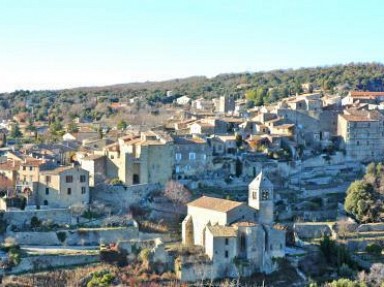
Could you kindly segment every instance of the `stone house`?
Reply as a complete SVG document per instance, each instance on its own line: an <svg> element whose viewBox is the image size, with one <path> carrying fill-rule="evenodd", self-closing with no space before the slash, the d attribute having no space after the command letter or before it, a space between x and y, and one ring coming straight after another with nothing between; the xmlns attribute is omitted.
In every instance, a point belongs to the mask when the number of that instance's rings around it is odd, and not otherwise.
<svg viewBox="0 0 384 287"><path fill-rule="evenodd" d="M215 108L215 112L218 113L224 114L229 113L233 113L235 110L235 101L233 96L220 96L220 97L213 100Z"/></svg>
<svg viewBox="0 0 384 287"><path fill-rule="evenodd" d="M342 105L344 106L348 105L352 105L358 102L358 103L379 104L379 103L384 101L384 92L380 92L360 91L350 91L348 95L345 97L341 99Z"/></svg>
<svg viewBox="0 0 384 287"><path fill-rule="evenodd" d="M81 157L78 158L80 163L81 167L89 172L89 185L90 187L94 187L98 184L103 183L106 178L105 173L106 175L106 156L104 155L92 154L94 155L88 155Z"/></svg>
<svg viewBox="0 0 384 287"><path fill-rule="evenodd" d="M248 276L255 272L272 272L275 268L272 259L285 256L285 231L274 227L274 209L273 186L264 173L260 172L258 176L249 184L248 203L234 201L204 196L188 204L188 213L182 224L182 232L183 244L189 246L202 246L204 254L208 256L210 268L210 277L213 279L218 278L237 277L239 265L243 275ZM181 263L181 269L178 273L179 279L194 281L202 278L193 278L194 274L190 266L184 269Z"/></svg>
<svg viewBox="0 0 384 287"><path fill-rule="evenodd" d="M14 188L18 177L18 172L20 169L20 162L15 160L10 160L6 159L5 161L1 162L0 163L0 172L1 176L11 182L11 183Z"/></svg>
<svg viewBox="0 0 384 287"><path fill-rule="evenodd" d="M193 100L191 105L192 107L192 109L203 111L207 111L211 112L214 108L214 104L213 101L202 98L198 98L200 99Z"/></svg>
<svg viewBox="0 0 384 287"><path fill-rule="evenodd" d="M345 113L338 116L338 128L337 132L342 141L341 147L345 149L346 155L354 159L361 161L365 161L382 159L384 155L384 117L377 111L373 111L349 109L344 112Z"/></svg>
<svg viewBox="0 0 384 287"><path fill-rule="evenodd" d="M90 200L89 183L89 172L78 166L63 166L50 170L41 172L39 176L39 180L35 194L36 206L62 207L65 208L77 203L88 204Z"/></svg>
<svg viewBox="0 0 384 287"><path fill-rule="evenodd" d="M205 173L211 169L211 163L212 151L208 144L206 140L198 137L174 137L175 167L174 171L176 179L189 178L195 176L197 177Z"/></svg>
<svg viewBox="0 0 384 287"><path fill-rule="evenodd" d="M129 135L119 138L117 142L104 148L102 152L95 152L95 154L104 154L106 157L106 174L108 178L118 178L127 185L157 183L164 184L172 177L174 165L174 145L173 140L168 134L158 131L143 132L139 135Z"/></svg>
<svg viewBox="0 0 384 287"><path fill-rule="evenodd" d="M176 103L179 105L185 105L189 104L189 103L191 100L191 98L187 96L182 96L176 99Z"/></svg>
<svg viewBox="0 0 384 287"><path fill-rule="evenodd" d="M235 154L237 149L236 140L236 136L232 135L224 136L215 135L207 139L212 151L212 155L215 156L222 156L230 154Z"/></svg>
<svg viewBox="0 0 384 287"><path fill-rule="evenodd" d="M195 134L210 135L215 133L215 121L199 120L200 121L195 121L195 122L189 125L190 130L190 134L194 135Z"/></svg>

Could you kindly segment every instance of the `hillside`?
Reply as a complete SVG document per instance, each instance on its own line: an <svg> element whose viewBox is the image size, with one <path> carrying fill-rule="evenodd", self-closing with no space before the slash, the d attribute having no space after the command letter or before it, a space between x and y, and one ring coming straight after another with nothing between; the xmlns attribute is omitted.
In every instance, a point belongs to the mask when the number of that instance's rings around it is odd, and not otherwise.
<svg viewBox="0 0 384 287"><path fill-rule="evenodd" d="M166 81L123 84L100 87L89 87L52 91L18 91L0 94L0 118L8 118L18 113L28 111L27 107L34 107L35 120L46 120L53 115L58 118L76 117L85 118L89 120L99 120L103 116L112 114L110 108L105 103L126 101L130 98L141 97L138 106L152 106L158 103L166 103L181 95L188 95L194 98L202 96L208 98L231 94L241 98L245 95L257 105L275 101L286 96L302 92L302 84L309 83L311 87L319 88L324 91L345 93L349 90L363 90L382 91L384 87L384 65L379 63L352 63L345 65L336 65L332 66L268 71L263 72L222 74L212 78L200 77L193 77ZM169 89L173 91L173 98L166 98L166 93Z"/></svg>

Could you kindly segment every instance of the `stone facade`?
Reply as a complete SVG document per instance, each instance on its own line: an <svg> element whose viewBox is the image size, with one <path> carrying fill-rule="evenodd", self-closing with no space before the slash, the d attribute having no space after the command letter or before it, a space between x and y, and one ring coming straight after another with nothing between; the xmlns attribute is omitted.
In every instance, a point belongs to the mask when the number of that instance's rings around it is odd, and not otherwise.
<svg viewBox="0 0 384 287"><path fill-rule="evenodd" d="M342 144L346 151L346 155L354 159L361 161L377 160L384 156L384 117L379 112L375 111L355 110L349 109L343 114L339 115L338 120L338 134L342 140Z"/></svg>
<svg viewBox="0 0 384 287"><path fill-rule="evenodd" d="M204 196L188 204L188 213L182 224L182 232L183 244L191 246L202 246L207 259L203 264L210 272L209 278L216 278L235 277L240 268L243 275L248 276L255 272L262 272L271 273L275 268L272 258L285 256L285 231L273 227L273 185L262 171L249 186L249 204ZM203 263L182 258L182 262L189 262L181 265L181 271L177 273L181 280L190 281L198 280L196 270Z"/></svg>
<svg viewBox="0 0 384 287"><path fill-rule="evenodd" d="M174 164L174 146L172 138L168 135L158 132L149 131L143 132L139 135L130 135L120 138L117 143L108 146L103 149L106 156L106 167L107 177L112 178L118 178L127 185L140 184L145 184L158 183L165 184L172 176Z"/></svg>
<svg viewBox="0 0 384 287"><path fill-rule="evenodd" d="M71 166L67 166L65 167L60 167L53 170L41 172L35 195L36 205L40 206L43 205L53 207L68 207L77 203L88 204L90 200L89 183L89 172L79 167Z"/></svg>
<svg viewBox="0 0 384 287"><path fill-rule="evenodd" d="M193 176L198 176L206 172L211 169L211 161L212 153L207 141L197 137L175 137L175 167L174 172L177 179L185 178L189 178Z"/></svg>

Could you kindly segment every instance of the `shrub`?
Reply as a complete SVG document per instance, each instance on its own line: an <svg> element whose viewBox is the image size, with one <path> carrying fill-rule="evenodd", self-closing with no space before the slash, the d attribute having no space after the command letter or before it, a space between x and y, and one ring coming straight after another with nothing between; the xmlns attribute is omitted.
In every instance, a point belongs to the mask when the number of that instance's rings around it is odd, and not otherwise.
<svg viewBox="0 0 384 287"><path fill-rule="evenodd" d="M115 278L115 276L110 273L106 270L104 270L102 271L93 273L92 276L92 278L88 282L86 286L89 287L104 287L111 286L111 285Z"/></svg>
<svg viewBox="0 0 384 287"><path fill-rule="evenodd" d="M35 216L33 216L30 221L30 224L32 228L36 228L41 226L41 221Z"/></svg>
<svg viewBox="0 0 384 287"><path fill-rule="evenodd" d="M113 178L110 182L111 185L121 185L124 183L118 178Z"/></svg>
<svg viewBox="0 0 384 287"><path fill-rule="evenodd" d="M373 244L368 244L365 249L366 252L373 255L380 255L382 251L382 250L381 246L380 246L376 244L372 243Z"/></svg>
<svg viewBox="0 0 384 287"><path fill-rule="evenodd" d="M60 231L56 233L58 239L61 243L65 243L63 242L65 241L67 236L66 232Z"/></svg>

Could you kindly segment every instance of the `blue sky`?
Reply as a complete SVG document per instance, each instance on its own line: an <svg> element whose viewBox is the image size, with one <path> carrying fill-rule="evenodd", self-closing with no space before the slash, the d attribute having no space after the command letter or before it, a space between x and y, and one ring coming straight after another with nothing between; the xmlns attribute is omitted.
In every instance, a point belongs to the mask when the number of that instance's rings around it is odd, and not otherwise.
<svg viewBox="0 0 384 287"><path fill-rule="evenodd" d="M214 76L220 73L268 70L279 68L293 68L354 62L384 62L384 39L382 35L384 27L384 0L231 0L89 0L0 0L0 92L22 89L44 89L113 84L137 81L172 79L196 75Z"/></svg>

